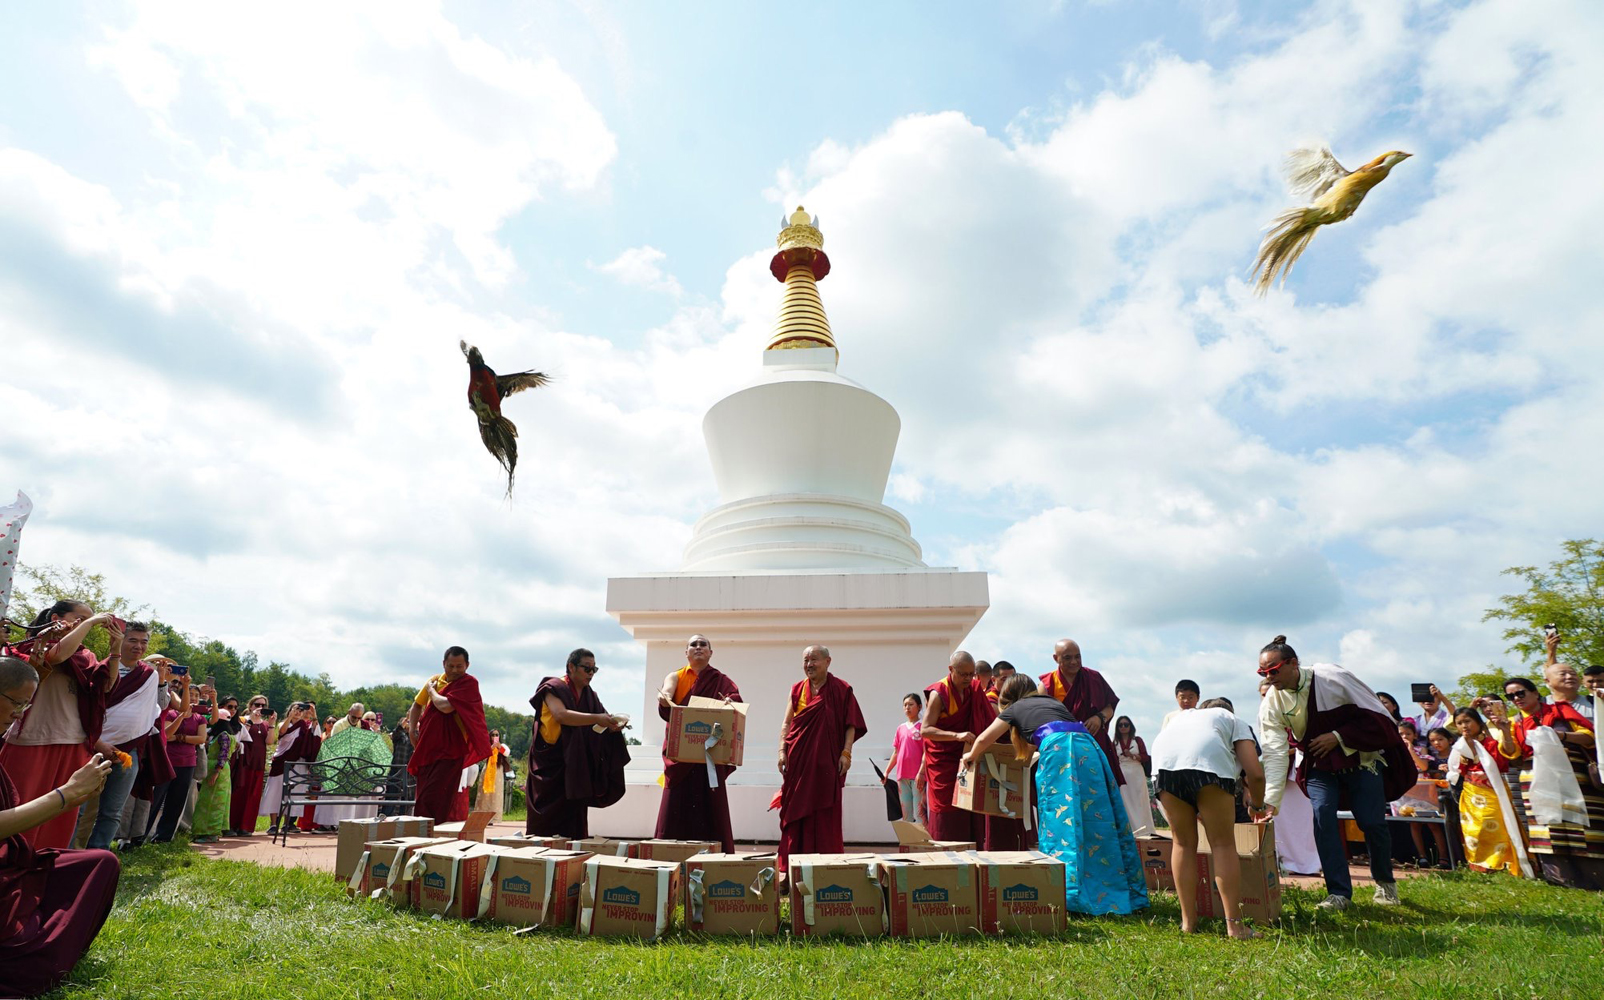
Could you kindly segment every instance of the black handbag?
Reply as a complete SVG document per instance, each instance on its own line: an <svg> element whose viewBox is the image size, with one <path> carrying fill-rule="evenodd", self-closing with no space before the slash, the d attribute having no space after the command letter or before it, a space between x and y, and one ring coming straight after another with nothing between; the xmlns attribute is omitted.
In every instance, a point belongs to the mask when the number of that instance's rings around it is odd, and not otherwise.
<svg viewBox="0 0 1604 1000"><path fill-rule="evenodd" d="M898 782L894 779L887 777L871 759L871 765L880 779L886 796L887 819L892 821L904 819Z"/></svg>

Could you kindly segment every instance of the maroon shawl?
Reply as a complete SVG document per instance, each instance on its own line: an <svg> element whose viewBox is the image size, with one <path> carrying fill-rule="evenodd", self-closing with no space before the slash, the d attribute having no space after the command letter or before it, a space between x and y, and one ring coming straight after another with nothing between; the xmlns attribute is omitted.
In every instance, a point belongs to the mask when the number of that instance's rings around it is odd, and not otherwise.
<svg viewBox="0 0 1604 1000"><path fill-rule="evenodd" d="M817 813L840 809L845 778L840 773L838 763L845 746L846 731L849 727L856 731L855 739L861 739L867 732L866 723L851 685L829 673L819 690L810 690L806 678L792 687L789 705L796 706L807 690L808 700L804 707L794 712L784 740L786 767L782 780L780 818L782 827Z"/></svg>
<svg viewBox="0 0 1604 1000"><path fill-rule="evenodd" d="M1084 722L1105 709L1116 710L1120 699L1099 672L1083 666L1067 685L1059 669L1040 676L1040 690L1062 702L1076 720ZM1125 779L1109 734L1114 724L1111 720L1101 725L1093 738L1106 755L1117 784L1124 786Z"/></svg>
<svg viewBox="0 0 1604 1000"><path fill-rule="evenodd" d="M1326 754L1312 754L1307 745L1315 738L1326 733L1336 733L1347 748L1358 751L1383 753L1380 768L1385 800L1391 802L1401 797L1416 785L1420 775L1413 758L1398 732L1397 725L1391 718L1353 704L1341 705L1329 710L1319 709L1320 678L1317 672L1311 682L1304 738L1300 741L1288 734L1290 744L1303 751L1304 757L1296 777L1299 787L1306 790L1306 778L1310 769L1331 772L1349 771L1358 767L1357 756L1344 753L1340 747ZM1342 808L1348 807L1345 794L1338 801Z"/></svg>
<svg viewBox="0 0 1604 1000"><path fill-rule="evenodd" d="M607 711L591 685L576 693L565 676L544 678L530 702L535 714L534 731L529 756L528 809L531 816L562 814L572 802L585 806L606 807L618 802L624 794L624 769L630 758L621 732L596 732L590 725L562 726L556 743L547 743L541 735L541 714L548 696L553 696L570 711L605 715Z"/></svg>
<svg viewBox="0 0 1604 1000"><path fill-rule="evenodd" d="M57 852L53 850L35 850L20 833L0 841L0 940L6 940L20 933L26 921L38 907ZM20 806L17 791L5 771L0 766L0 811Z"/></svg>

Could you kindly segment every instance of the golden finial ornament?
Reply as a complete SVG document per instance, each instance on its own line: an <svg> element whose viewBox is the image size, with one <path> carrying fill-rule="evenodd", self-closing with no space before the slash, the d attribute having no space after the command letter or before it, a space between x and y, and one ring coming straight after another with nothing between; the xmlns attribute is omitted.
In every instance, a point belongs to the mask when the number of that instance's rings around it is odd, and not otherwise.
<svg viewBox="0 0 1604 1000"><path fill-rule="evenodd" d="M786 219L777 240L778 250L771 260L770 269L775 278L786 286L774 331L765 350L836 347L818 292L816 283L830 272L830 262L823 249L823 238L815 217L810 216L801 205Z"/></svg>

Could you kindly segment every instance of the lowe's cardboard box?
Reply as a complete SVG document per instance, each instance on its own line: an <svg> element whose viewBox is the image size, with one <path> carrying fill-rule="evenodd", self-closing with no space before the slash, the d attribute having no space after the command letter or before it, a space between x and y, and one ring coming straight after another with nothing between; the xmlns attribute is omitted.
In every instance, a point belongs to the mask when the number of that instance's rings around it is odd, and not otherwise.
<svg viewBox="0 0 1604 1000"><path fill-rule="evenodd" d="M982 927L988 933L1034 933L1050 935L1062 932L1066 925L1066 870L1062 861L1037 851L1016 852L983 852L976 854Z"/></svg>
<svg viewBox="0 0 1604 1000"><path fill-rule="evenodd" d="M717 843L702 841L663 839L648 839L633 843L629 850L629 857L644 860L671 861L680 863L699 854L719 852L721 845Z"/></svg>
<svg viewBox="0 0 1604 1000"><path fill-rule="evenodd" d="M584 861L591 856L584 853L538 847L504 848L488 859L483 876L478 909L478 918L522 927L563 928L571 926L576 920Z"/></svg>
<svg viewBox="0 0 1604 1000"><path fill-rule="evenodd" d="M713 934L774 935L779 930L780 907L777 874L777 855L773 853L745 854L702 853L684 861L683 878L684 921L687 929Z"/></svg>
<svg viewBox="0 0 1604 1000"><path fill-rule="evenodd" d="M630 858L635 841L617 840L605 837L594 837L570 841L569 849L601 856L611 856L623 858Z"/></svg>
<svg viewBox="0 0 1604 1000"><path fill-rule="evenodd" d="M416 850L407 864L411 879L413 906L418 910L458 919L472 919L477 917L482 878L488 859L503 850L472 841L455 841L450 844L428 846Z"/></svg>
<svg viewBox="0 0 1604 1000"><path fill-rule="evenodd" d="M414 851L423 847L456 842L454 838L422 837L402 837L372 842L365 845L360 874L347 884L348 893L364 895L373 898L383 898L400 908L411 907L410 883L405 874L405 866Z"/></svg>
<svg viewBox="0 0 1604 1000"><path fill-rule="evenodd" d="M1273 824L1235 824L1234 837L1241 875L1240 891L1242 916L1261 922L1273 922L1279 919L1282 907L1282 891L1276 857ZM1167 838L1142 838L1137 843L1149 889L1165 889L1179 892L1171 864L1172 841ZM1200 918L1224 917L1223 905L1214 884L1215 867L1206 834L1199 828L1198 881L1186 890L1195 894Z"/></svg>
<svg viewBox="0 0 1604 1000"><path fill-rule="evenodd" d="M747 705L739 702L726 704L720 699L692 697L685 706L672 706L666 729L664 755L672 761L703 764L710 756L714 763L739 766L743 763Z"/></svg>
<svg viewBox="0 0 1604 1000"><path fill-rule="evenodd" d="M1029 809L1033 792L1030 774L1031 761L1018 761L1011 743L994 743L972 768L959 772L953 795L954 807L983 814L1021 820Z"/></svg>
<svg viewBox="0 0 1604 1000"><path fill-rule="evenodd" d="M349 882L367 843L399 837L429 837L433 832L434 822L431 818L415 816L396 816L341 820L338 829L334 875L338 881Z"/></svg>
<svg viewBox="0 0 1604 1000"><path fill-rule="evenodd" d="M973 851L977 845L974 841L933 841L923 826L917 823L894 819L891 824L899 845L899 853L910 854Z"/></svg>
<svg viewBox="0 0 1604 1000"><path fill-rule="evenodd" d="M658 940L670 929L678 901L680 865L674 862L593 856L584 863L585 875L581 884L580 911L576 929L580 935L637 937L647 940Z"/></svg>
<svg viewBox="0 0 1604 1000"><path fill-rule="evenodd" d="M791 931L798 937L836 935L873 938L887 932L885 902L881 889L879 867L881 856L877 854L841 854L837 855L795 854L789 857Z"/></svg>
<svg viewBox="0 0 1604 1000"><path fill-rule="evenodd" d="M519 833L501 836L487 837L485 842L490 845L510 848L537 847L558 850L571 850L573 842L568 838L538 836Z"/></svg>
<svg viewBox="0 0 1604 1000"><path fill-rule="evenodd" d="M889 933L893 936L916 937L977 933L981 930L976 862L972 854L949 852L937 854L914 854L889 856L882 859L880 866L881 881L886 891Z"/></svg>

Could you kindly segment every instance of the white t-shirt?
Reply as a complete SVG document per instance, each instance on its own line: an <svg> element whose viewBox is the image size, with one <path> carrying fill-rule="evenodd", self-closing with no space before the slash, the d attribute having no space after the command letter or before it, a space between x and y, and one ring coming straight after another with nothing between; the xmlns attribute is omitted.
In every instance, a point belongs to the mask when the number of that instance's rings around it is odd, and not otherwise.
<svg viewBox="0 0 1604 1000"><path fill-rule="evenodd" d="M1234 750L1234 742L1253 739L1249 724L1224 708L1190 710L1177 713L1155 739L1151 748L1153 771L1201 770L1223 778L1236 779L1242 769Z"/></svg>

